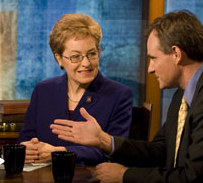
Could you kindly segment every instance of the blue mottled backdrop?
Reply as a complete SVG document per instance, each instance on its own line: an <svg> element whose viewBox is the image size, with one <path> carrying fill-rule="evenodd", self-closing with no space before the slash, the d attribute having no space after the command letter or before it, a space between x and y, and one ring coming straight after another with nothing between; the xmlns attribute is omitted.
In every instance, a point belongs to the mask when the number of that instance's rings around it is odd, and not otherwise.
<svg viewBox="0 0 203 183"><path fill-rule="evenodd" d="M15 91L12 96L8 97L6 93L0 97L3 99L29 99L36 83L42 80L62 74L62 72L56 63L51 52L48 42L50 32L52 27L63 14L70 13L84 13L91 16L101 25L103 33L103 39L101 43L102 53L100 61L100 71L107 77L123 83L131 87L134 93L134 105L138 105L140 101L145 95L144 91L145 81L146 61L145 57L141 59L141 46L142 28L143 22L142 18L143 14L143 0L74 0L0 0L1 12L5 11L9 12L13 11L17 11L17 35L16 40L17 44L16 63L16 79ZM145 11L149 11L147 6ZM13 76L10 80L14 79Z"/></svg>
<svg viewBox="0 0 203 183"><path fill-rule="evenodd" d="M51 51L48 44L49 34L53 25L64 13L83 13L88 14L101 24L103 32L103 39L101 44L102 50L102 54L100 62L100 69L104 75L115 80L130 86L134 93L134 105L137 105L144 100L145 92L146 54L142 37L143 24L146 25L147 21L143 16L144 12L148 12L148 5L143 9L144 4L147 0L65 0L0 0L0 99L29 99L35 84L39 81L62 74L52 55ZM180 1L174 0L165 0L165 13L173 10L188 9L197 15L199 19L203 22L203 0L184 0ZM175 90L166 90L162 92L162 111L161 122L165 121L168 108L171 98Z"/></svg>

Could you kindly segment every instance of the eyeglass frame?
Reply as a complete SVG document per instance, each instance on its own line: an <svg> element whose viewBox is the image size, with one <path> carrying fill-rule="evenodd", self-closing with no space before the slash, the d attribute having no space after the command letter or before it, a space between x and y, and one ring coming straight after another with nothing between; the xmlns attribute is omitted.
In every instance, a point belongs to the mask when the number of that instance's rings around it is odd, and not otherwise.
<svg viewBox="0 0 203 183"><path fill-rule="evenodd" d="M70 57L74 56L74 55L67 57L69 56L61 55L61 56L65 58L70 60L72 64L73 63L81 63L86 56L89 61L92 60L98 59L100 54L100 50L95 50L97 51L90 51L85 54L77 54L83 57L82 58L81 61L76 62L72 61L72 58ZM94 59L90 59L88 58L88 54L92 52L97 52L98 53L98 57Z"/></svg>

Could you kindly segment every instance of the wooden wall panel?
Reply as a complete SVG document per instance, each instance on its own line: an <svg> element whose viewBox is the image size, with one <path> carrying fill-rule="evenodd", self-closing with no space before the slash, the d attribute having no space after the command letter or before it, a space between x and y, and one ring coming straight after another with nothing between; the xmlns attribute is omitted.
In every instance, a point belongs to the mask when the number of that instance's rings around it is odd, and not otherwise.
<svg viewBox="0 0 203 183"><path fill-rule="evenodd" d="M152 103L153 105L153 109L151 126L150 135L150 139L151 141L158 130L159 130L160 126L160 115L161 109L160 111L161 99L161 92L159 88L159 85L156 78L154 74L147 74L146 85L146 102ZM155 18L162 16L164 13L164 0L150 0L149 5L149 24L151 24Z"/></svg>

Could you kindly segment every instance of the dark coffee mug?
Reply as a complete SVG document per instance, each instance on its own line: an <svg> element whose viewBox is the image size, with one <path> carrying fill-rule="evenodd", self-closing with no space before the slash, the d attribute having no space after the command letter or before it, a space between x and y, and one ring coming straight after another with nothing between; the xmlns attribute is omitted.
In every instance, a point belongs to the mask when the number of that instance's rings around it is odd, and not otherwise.
<svg viewBox="0 0 203 183"><path fill-rule="evenodd" d="M74 175L75 165L76 158L76 154L74 152L64 151L56 151L51 153L52 157L52 171L54 179L57 182L64 182L71 183L73 179Z"/></svg>
<svg viewBox="0 0 203 183"><path fill-rule="evenodd" d="M12 174L21 173L23 169L25 160L25 154L26 146L18 144L5 144L7 145L3 145L3 155L4 161L5 159L4 165L6 172L7 173Z"/></svg>

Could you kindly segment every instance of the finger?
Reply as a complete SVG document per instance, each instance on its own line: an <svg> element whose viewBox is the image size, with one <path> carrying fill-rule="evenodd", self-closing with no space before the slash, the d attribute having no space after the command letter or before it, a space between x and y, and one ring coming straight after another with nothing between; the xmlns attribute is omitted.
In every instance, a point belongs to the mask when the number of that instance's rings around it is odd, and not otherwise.
<svg viewBox="0 0 203 183"><path fill-rule="evenodd" d="M56 129L52 129L52 132L59 135L70 136L72 137L73 136L72 131L72 130Z"/></svg>
<svg viewBox="0 0 203 183"><path fill-rule="evenodd" d="M25 163L32 163L36 160L39 159L38 154L28 154L26 153L25 159Z"/></svg>
<svg viewBox="0 0 203 183"><path fill-rule="evenodd" d="M68 120L59 119L55 119L54 122L55 124L59 124L68 126L72 127L72 126L74 123L74 121Z"/></svg>
<svg viewBox="0 0 203 183"><path fill-rule="evenodd" d="M43 155L43 157L41 157L38 159L33 162L35 163L43 163L51 160L51 156L49 155L50 156Z"/></svg>
<svg viewBox="0 0 203 183"><path fill-rule="evenodd" d="M32 138L31 141L31 142L35 144L39 142L38 138L34 137L36 138Z"/></svg>
<svg viewBox="0 0 203 183"><path fill-rule="evenodd" d="M44 159L40 159L38 160L34 160L34 163L44 163L48 161L49 160Z"/></svg>
<svg viewBox="0 0 203 183"><path fill-rule="evenodd" d="M20 143L22 145L24 145L26 146L32 143L29 141L25 141Z"/></svg>
<svg viewBox="0 0 203 183"><path fill-rule="evenodd" d="M32 150L32 151L36 151L37 153L38 149L37 147L32 145L33 144L25 144L27 145L23 144L24 145L26 146L26 154L27 152L27 151Z"/></svg>
<svg viewBox="0 0 203 183"><path fill-rule="evenodd" d="M99 171L95 170L93 173L93 177L97 180L100 180L99 177L100 174Z"/></svg>
<svg viewBox="0 0 203 183"><path fill-rule="evenodd" d="M100 170L101 164L99 164L95 167L94 176L95 176L99 174Z"/></svg>
<svg viewBox="0 0 203 183"><path fill-rule="evenodd" d="M37 150L27 149L26 151L26 155L37 155L38 153L38 151Z"/></svg>
<svg viewBox="0 0 203 183"><path fill-rule="evenodd" d="M71 131L72 129L73 128L69 126L65 126L54 124L50 125L51 130L52 129L56 129L62 131Z"/></svg>
<svg viewBox="0 0 203 183"><path fill-rule="evenodd" d="M28 141L22 142L19 144L24 145L26 146L26 150L29 149L36 149L37 151L37 147L33 144L32 140Z"/></svg>
<svg viewBox="0 0 203 183"><path fill-rule="evenodd" d="M25 159L29 161L31 161L34 160L32 161L39 159L38 155L33 155L29 156L31 155L26 155Z"/></svg>
<svg viewBox="0 0 203 183"><path fill-rule="evenodd" d="M87 112L85 108L81 107L83 108L80 108L80 113L87 121L92 120L94 120L94 118Z"/></svg>
<svg viewBox="0 0 203 183"><path fill-rule="evenodd" d="M25 159L25 163L34 163L35 160L34 159L28 160L29 159Z"/></svg>
<svg viewBox="0 0 203 183"><path fill-rule="evenodd" d="M95 167L95 169L94 176L98 178L102 173L102 171L103 173L106 168L108 164L109 163L101 163L99 164Z"/></svg>

